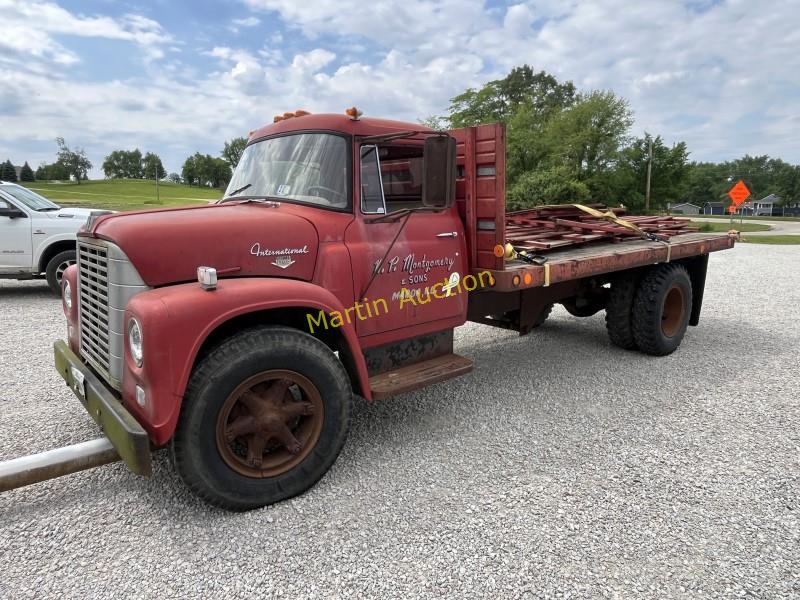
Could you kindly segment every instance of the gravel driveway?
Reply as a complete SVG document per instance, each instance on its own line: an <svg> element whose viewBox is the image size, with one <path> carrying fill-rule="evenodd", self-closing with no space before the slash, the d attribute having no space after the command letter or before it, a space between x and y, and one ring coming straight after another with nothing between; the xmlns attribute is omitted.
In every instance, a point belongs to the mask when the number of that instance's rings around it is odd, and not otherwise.
<svg viewBox="0 0 800 600"><path fill-rule="evenodd" d="M745 245L712 256L703 318L674 355L657 359L612 348L605 335L602 315L578 320L559 308L540 331L522 339L512 333L470 324L457 332L457 351L477 361L474 374L371 406L358 404L349 441L334 468L314 489L299 498L245 514L228 514L203 505L187 492L160 454L153 479L139 479L117 464L0 495L0 597L108 598L225 597L347 598L646 597L800 597L800 261L800 248ZM96 437L97 429L51 367L51 342L65 330L60 307L43 283L0 282L0 460Z"/></svg>

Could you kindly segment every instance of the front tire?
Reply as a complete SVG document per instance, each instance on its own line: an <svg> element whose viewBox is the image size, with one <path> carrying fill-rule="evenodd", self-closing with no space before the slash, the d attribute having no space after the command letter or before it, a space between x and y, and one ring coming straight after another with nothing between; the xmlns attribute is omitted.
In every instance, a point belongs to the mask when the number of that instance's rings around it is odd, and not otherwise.
<svg viewBox="0 0 800 600"><path fill-rule="evenodd" d="M261 327L242 332L224 342L205 357L195 369L189 382L177 428L171 444L173 463L186 485L205 501L225 509L241 511L268 505L300 494L312 486L326 473L337 457L345 441L350 423L352 392L347 373L332 351L318 339L297 330L283 327Z"/></svg>
<svg viewBox="0 0 800 600"><path fill-rule="evenodd" d="M45 272L47 282L50 288L56 295L61 296L61 281L65 270L70 266L76 263L76 250L67 250L59 253L54 256L48 261Z"/></svg>

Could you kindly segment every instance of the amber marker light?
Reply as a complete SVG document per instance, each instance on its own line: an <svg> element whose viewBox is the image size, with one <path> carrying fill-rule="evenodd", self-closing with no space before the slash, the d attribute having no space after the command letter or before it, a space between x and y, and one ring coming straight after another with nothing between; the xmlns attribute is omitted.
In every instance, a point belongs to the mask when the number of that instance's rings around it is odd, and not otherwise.
<svg viewBox="0 0 800 600"><path fill-rule="evenodd" d="M275 123L279 122L283 120L283 116L279 115L275 115L273 119L273 123Z"/></svg>
<svg viewBox="0 0 800 600"><path fill-rule="evenodd" d="M518 275L514 275L512 279L512 282L514 286L518 286L520 283L520 276Z"/></svg>
<svg viewBox="0 0 800 600"><path fill-rule="evenodd" d="M306 116L312 114L308 111L300 109L299 109L294 112L294 116L297 117Z"/></svg>
<svg viewBox="0 0 800 600"><path fill-rule="evenodd" d="M358 120L362 116L363 112L354 106L345 110L345 114L353 120Z"/></svg>
<svg viewBox="0 0 800 600"><path fill-rule="evenodd" d="M532 282L532 277L531 273L527 272L524 275L524 281L525 285L530 285Z"/></svg>
<svg viewBox="0 0 800 600"><path fill-rule="evenodd" d="M500 258L504 256L505 252L504 248L502 245L498 244L498 245L494 246L493 253L495 257Z"/></svg>

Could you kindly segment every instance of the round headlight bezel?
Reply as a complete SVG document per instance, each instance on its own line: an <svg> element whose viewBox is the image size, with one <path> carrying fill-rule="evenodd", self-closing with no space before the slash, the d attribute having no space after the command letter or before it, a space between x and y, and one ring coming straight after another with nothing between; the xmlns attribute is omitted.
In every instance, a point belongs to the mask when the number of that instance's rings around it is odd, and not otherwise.
<svg viewBox="0 0 800 600"><path fill-rule="evenodd" d="M141 367L143 363L143 334L141 325L135 317L130 317L128 324L128 346L131 356L137 367Z"/></svg>
<svg viewBox="0 0 800 600"><path fill-rule="evenodd" d="M65 279L62 291L62 300L67 310L71 312L73 304L71 293L71 285L69 280Z"/></svg>

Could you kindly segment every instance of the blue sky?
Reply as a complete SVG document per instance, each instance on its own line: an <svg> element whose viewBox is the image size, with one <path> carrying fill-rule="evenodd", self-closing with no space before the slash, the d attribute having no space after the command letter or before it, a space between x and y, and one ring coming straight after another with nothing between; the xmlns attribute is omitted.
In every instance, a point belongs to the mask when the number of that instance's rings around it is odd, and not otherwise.
<svg viewBox="0 0 800 600"><path fill-rule="evenodd" d="M179 171L184 157L197 151L217 154L225 140L271 121L273 114L302 107L315 112L333 112L355 103L368 114L412 120L444 112L452 95L506 74L511 67L525 63L575 82L579 89L611 89L628 100L637 120L631 134L651 131L669 142L686 141L695 160L723 160L746 154L769 154L800 164L800 3L795 0L642 0L534 0L508 3L473 0L371 0L266 0L114 2L110 0L0 0L0 159L34 166L53 159L56 135L65 137L69 145L85 148L96 167L91 175L98 176L103 157L113 149L138 147L161 155L168 171Z"/></svg>

